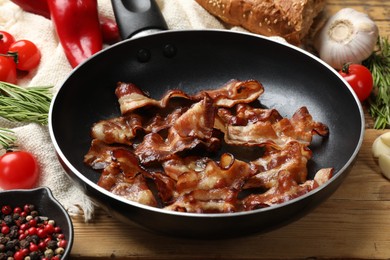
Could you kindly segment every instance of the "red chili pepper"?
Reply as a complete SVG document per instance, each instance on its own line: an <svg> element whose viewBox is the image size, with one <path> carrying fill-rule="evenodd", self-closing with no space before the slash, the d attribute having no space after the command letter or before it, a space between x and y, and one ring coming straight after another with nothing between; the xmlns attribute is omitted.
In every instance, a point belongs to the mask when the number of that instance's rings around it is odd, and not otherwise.
<svg viewBox="0 0 390 260"><path fill-rule="evenodd" d="M49 7L47 1L48 0L11 0L11 1L19 6L25 11L44 16L45 17L49 19L50 19L50 14Z"/></svg>
<svg viewBox="0 0 390 260"><path fill-rule="evenodd" d="M73 68L94 54L102 49L103 43L99 20L97 0L77 0L72 1L66 0L48 0L48 3L52 20L56 29L57 35L64 50L67 58Z"/></svg>

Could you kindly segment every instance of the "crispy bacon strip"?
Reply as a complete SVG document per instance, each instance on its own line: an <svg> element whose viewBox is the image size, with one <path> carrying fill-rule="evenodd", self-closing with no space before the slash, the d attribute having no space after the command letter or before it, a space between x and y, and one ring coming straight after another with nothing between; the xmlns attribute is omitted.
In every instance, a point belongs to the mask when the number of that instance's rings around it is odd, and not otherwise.
<svg viewBox="0 0 390 260"><path fill-rule="evenodd" d="M279 147L284 147L289 141L298 141L308 146L312 139L313 135L318 134L322 136L327 136L329 132L327 126L319 122L314 121L306 107L302 107L295 112L291 119L285 118L280 118L277 113L273 111L266 112L262 109L255 109L240 106L236 117L230 114L225 110L219 111L219 119L215 126L225 134L224 138L226 143L233 145L263 146L268 145ZM243 120L243 115L250 115L247 120Z"/></svg>
<svg viewBox="0 0 390 260"><path fill-rule="evenodd" d="M194 160L195 158L181 160L177 157L163 164L166 174L173 177L173 179L177 179L176 188L178 195L174 203L166 207L167 209L179 211L192 212L233 212L241 210L241 203L238 198L238 195L246 181L255 174L255 170L248 163L235 159L233 155L229 154L223 154L218 162L212 160L205 157Z"/></svg>
<svg viewBox="0 0 390 260"><path fill-rule="evenodd" d="M92 138L100 140L108 144L112 144L115 143L131 145L137 133L138 132L143 130L142 121L142 117L136 114L130 114L128 115L110 119L106 120L102 120L94 124L92 128L91 133Z"/></svg>
<svg viewBox="0 0 390 260"><path fill-rule="evenodd" d="M119 82L115 92L119 102L121 113L124 115L129 113L141 107L152 106L163 108L167 107L169 101L173 98L181 98L196 101L202 100L205 96L209 96L214 102L215 106L224 107L232 107L237 104L242 103L250 103L256 100L264 91L263 85L255 80L241 81L235 80L231 80L220 88L213 90L206 90L192 96L189 95L180 90L171 90L166 93L160 101L149 97L139 88L135 85L131 83L127 83Z"/></svg>
<svg viewBox="0 0 390 260"><path fill-rule="evenodd" d="M152 206L157 206L157 202L152 192L148 187L145 176L150 175L140 167L137 159L133 153L124 147L109 146L99 140L94 139L92 145L85 157L84 162L95 169L103 169L102 173L97 184L100 186L116 195L123 197L129 200Z"/></svg>
<svg viewBox="0 0 390 260"><path fill-rule="evenodd" d="M205 95L211 96L209 97L214 100L215 106L220 107L232 107L237 104L242 103L250 103L258 99L264 91L263 85L259 82L255 80L240 81L236 80L231 80L218 89L201 91L200 93L194 96L196 100L197 99L201 98Z"/></svg>
<svg viewBox="0 0 390 260"><path fill-rule="evenodd" d="M259 208L267 207L273 205L282 203L293 199L303 195L307 193L321 185L330 179L334 169L328 168L318 171L314 180L308 180L302 184L298 184L294 179L291 172L283 170L278 173L277 183L267 191L261 194L251 194L242 201L246 210L251 210Z"/></svg>
<svg viewBox="0 0 390 260"><path fill-rule="evenodd" d="M119 82L115 92L119 102L122 115L128 114L141 107L154 106L163 108L166 107L170 99L176 97L188 99L192 99L186 94L180 90L171 90L160 100L156 100L147 96L143 91L134 84L130 83Z"/></svg>
<svg viewBox="0 0 390 260"><path fill-rule="evenodd" d="M249 179L246 183L244 188L259 188L268 189L276 185L279 172L282 171L290 172L290 176L296 183L303 183L307 177L307 162L312 158L312 152L305 146L298 142L289 142L280 150L269 147L264 154L256 160L251 162L251 163L256 170L256 175Z"/></svg>
<svg viewBox="0 0 390 260"><path fill-rule="evenodd" d="M162 161L167 159L174 154L186 150L192 149L200 145L213 149L220 140L213 138L214 112L212 100L206 96L203 100L195 104L173 122L173 125L169 128L167 138L165 139L157 133L151 133L145 136L141 144L135 149L135 153L140 159L141 163L146 164L157 161Z"/></svg>

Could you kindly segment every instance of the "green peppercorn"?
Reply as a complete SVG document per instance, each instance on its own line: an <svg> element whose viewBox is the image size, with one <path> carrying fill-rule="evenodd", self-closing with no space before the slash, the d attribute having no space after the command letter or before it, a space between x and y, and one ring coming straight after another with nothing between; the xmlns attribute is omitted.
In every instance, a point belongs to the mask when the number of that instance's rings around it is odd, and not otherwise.
<svg viewBox="0 0 390 260"><path fill-rule="evenodd" d="M61 247L57 247L59 248L56 248L54 252L56 255L60 255L64 254L65 250L65 249Z"/></svg>
<svg viewBox="0 0 390 260"><path fill-rule="evenodd" d="M54 256L54 251L51 249L47 249L46 251L45 249L44 256L50 259L51 258Z"/></svg>

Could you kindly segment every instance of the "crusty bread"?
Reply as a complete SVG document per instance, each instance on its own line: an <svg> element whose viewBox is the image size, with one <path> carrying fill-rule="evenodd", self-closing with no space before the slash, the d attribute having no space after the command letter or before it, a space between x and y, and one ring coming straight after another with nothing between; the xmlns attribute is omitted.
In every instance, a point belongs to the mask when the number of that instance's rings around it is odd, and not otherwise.
<svg viewBox="0 0 390 260"><path fill-rule="evenodd" d="M251 32L268 36L280 36L284 38L289 42L296 45L300 44L308 33L315 17L325 8L325 0L196 0L200 5L210 13L230 25L237 26L241 26Z"/></svg>

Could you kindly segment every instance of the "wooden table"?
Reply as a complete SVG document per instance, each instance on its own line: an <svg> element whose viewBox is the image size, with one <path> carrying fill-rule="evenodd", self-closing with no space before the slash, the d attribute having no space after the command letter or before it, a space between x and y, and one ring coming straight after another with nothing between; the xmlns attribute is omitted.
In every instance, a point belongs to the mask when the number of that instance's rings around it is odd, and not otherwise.
<svg viewBox="0 0 390 260"><path fill-rule="evenodd" d="M101 210L97 211L93 223L86 223L80 218L74 218L75 238L72 253L72 258L100 258L161 259L315 259L326 258L381 259L390 258L390 181L383 177L371 154L371 146L374 139L385 131L372 130L372 120L368 119L364 142L356 163L351 172L335 194L309 214L293 223L276 230L265 233L233 239L211 241L179 239L156 234L145 230L135 225L125 225L111 217ZM344 7L351 7L369 14L377 23L383 36L390 35L390 0L328 0L327 9L330 14Z"/></svg>

